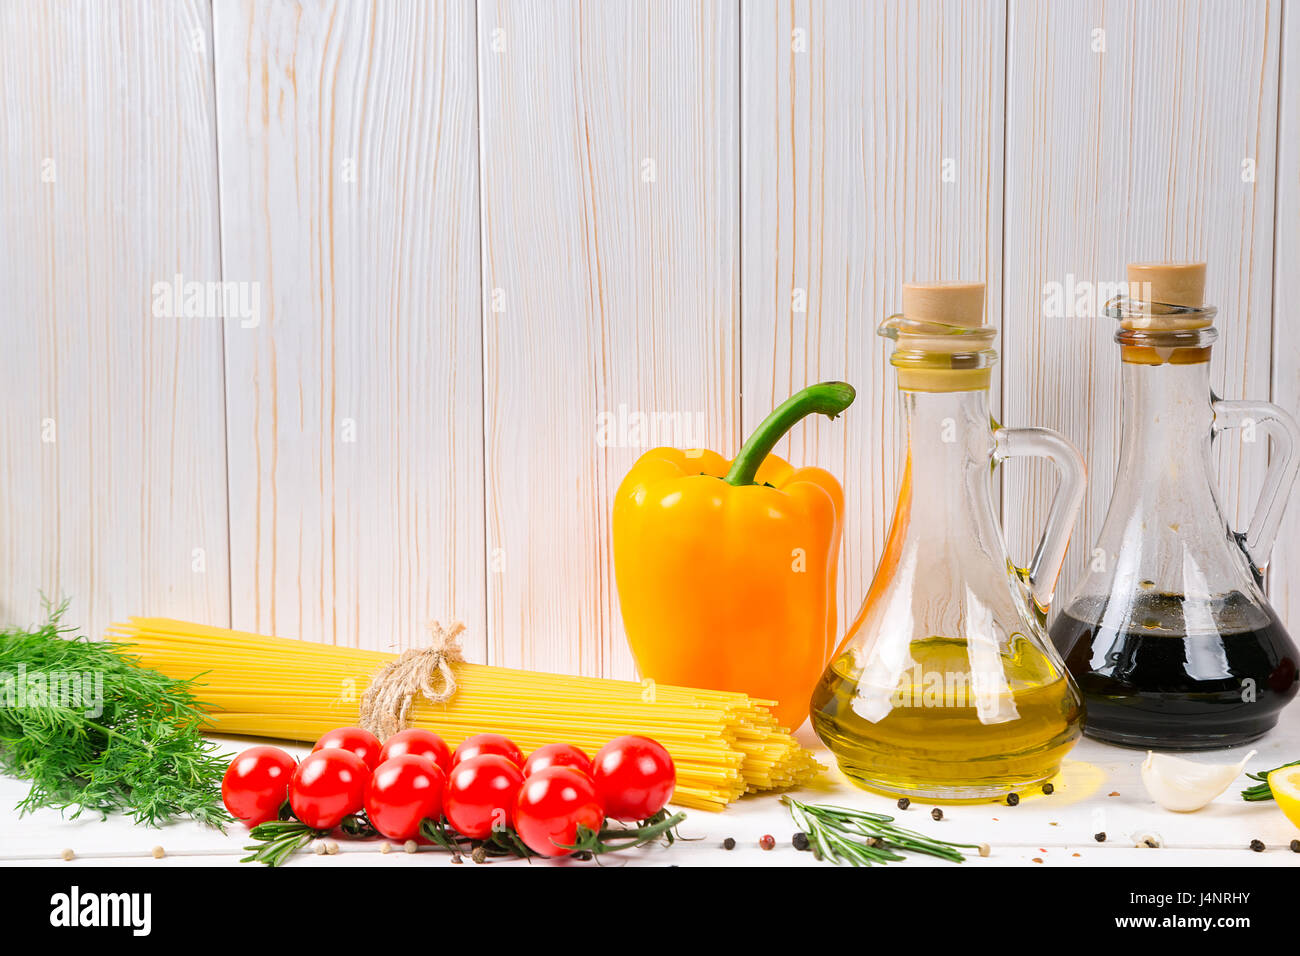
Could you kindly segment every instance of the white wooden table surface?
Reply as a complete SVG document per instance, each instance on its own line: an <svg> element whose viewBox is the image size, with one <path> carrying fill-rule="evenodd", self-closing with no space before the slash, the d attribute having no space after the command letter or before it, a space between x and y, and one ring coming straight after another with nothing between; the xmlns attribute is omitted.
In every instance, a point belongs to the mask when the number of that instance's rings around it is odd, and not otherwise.
<svg viewBox="0 0 1300 956"><path fill-rule="evenodd" d="M1300 867L1300 855L1288 847L1300 834L1272 802L1246 803L1237 792L1251 782L1244 776L1204 810L1189 815L1163 811L1148 798L1140 779L1141 753L1084 740L1073 750L1051 795L1027 794L1016 808L997 803L943 807L944 820L932 821L929 804L921 802L898 812L892 800L853 787L834 769L815 788L803 791L799 798L893 813L904 826L951 841L990 844L989 857L969 856L964 866L1154 866L1239 865ZM68 821L47 810L21 818L11 809L26 793L25 783L0 777L0 865L98 866L103 865L181 866L237 865L248 836L241 826L222 832L182 822L157 830L133 826L123 819ZM720 814L690 810L680 833L691 840L617 855L616 861L637 865L818 865L810 853L794 851L790 841L795 828L775 795L747 797ZM340 841L339 855L319 857L305 851L293 859L293 866L451 866L449 854L428 848L410 856L397 847L387 855L379 853L380 840ZM1293 710L1286 724L1254 745L1259 752L1246 768L1254 772L1300 758L1300 727ZM1245 749L1195 756L1199 761L1220 762L1239 758ZM890 866L950 866L954 864L922 856ZM1134 847L1136 837L1156 833L1165 845L1158 849ZM758 840L770 833L778 843L772 851L759 849ZM233 755L249 741L221 738ZM1263 840L1268 849L1260 854L1249 849L1251 839ZM60 858L65 847L76 854L71 864ZM733 851L721 849L726 837L737 840ZM167 856L156 860L150 851L162 845ZM816 741L805 727L801 734L810 747ZM519 861L494 861L488 865L526 865ZM1107 833L1106 843L1093 840L1098 830ZM285 748L302 755L307 748ZM834 765L824 751L823 762Z"/></svg>

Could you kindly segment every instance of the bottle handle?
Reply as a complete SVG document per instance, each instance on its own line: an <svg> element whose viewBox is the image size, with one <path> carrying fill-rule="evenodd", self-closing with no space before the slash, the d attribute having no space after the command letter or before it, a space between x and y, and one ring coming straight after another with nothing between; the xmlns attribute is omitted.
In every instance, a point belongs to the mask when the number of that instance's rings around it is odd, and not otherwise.
<svg viewBox="0 0 1300 956"><path fill-rule="evenodd" d="M997 461L1018 457L1037 457L1049 459L1056 468L1059 480L1045 526L1028 569L1028 583L1035 602L1044 612L1050 606L1056 583L1086 488L1087 478L1086 466L1080 452L1061 433L1045 428L998 428L995 432L994 456Z"/></svg>
<svg viewBox="0 0 1300 956"><path fill-rule="evenodd" d="M1272 452L1262 488L1244 536L1234 534L1256 573L1261 575L1267 565L1271 551L1288 499L1287 493L1297 477L1300 465L1297 449L1300 444L1300 424L1285 410L1273 403L1252 401L1229 401L1216 399L1211 402L1215 414L1211 433L1215 436L1228 429L1242 429L1242 441L1248 443L1254 441L1254 428L1260 428L1272 441Z"/></svg>

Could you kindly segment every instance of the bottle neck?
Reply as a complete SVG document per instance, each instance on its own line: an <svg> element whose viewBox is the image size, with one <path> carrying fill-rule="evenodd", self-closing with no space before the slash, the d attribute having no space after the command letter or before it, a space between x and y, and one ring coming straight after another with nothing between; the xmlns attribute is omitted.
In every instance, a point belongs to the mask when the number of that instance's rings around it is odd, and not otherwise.
<svg viewBox="0 0 1300 956"><path fill-rule="evenodd" d="M947 538L956 535L972 535L983 541L999 536L991 494L990 465L994 448L987 388L964 391L940 392L903 390L908 452L906 477L910 533L921 539Z"/></svg>
<svg viewBox="0 0 1300 956"><path fill-rule="evenodd" d="M1213 481L1209 454L1213 420L1208 362L1154 365L1124 362L1122 368L1121 442L1117 482L1154 481L1163 486L1175 481L1183 485L1200 484L1212 492ZM1169 467L1175 461L1179 467Z"/></svg>
<svg viewBox="0 0 1300 956"><path fill-rule="evenodd" d="M923 482L937 485L952 478L956 470L977 461L986 466L993 447L987 388L965 391L937 392L902 390L910 464L924 473L912 475L915 488Z"/></svg>

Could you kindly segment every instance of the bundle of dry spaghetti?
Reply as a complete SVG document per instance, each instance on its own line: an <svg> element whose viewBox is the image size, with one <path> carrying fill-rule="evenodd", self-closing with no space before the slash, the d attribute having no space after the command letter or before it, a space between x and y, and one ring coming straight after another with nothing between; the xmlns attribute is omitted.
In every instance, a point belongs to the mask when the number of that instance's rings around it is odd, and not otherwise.
<svg viewBox="0 0 1300 956"><path fill-rule="evenodd" d="M625 734L642 734L658 740L673 756L678 775L675 804L717 811L747 792L792 787L806 783L823 768L776 722L765 705L742 694L604 679L554 675L459 662L451 664L457 690L448 701L435 704L417 695L412 704L409 724L436 731L453 747L467 736L484 732L505 733L527 751L548 743L567 742L593 753L610 739ZM175 678L193 678L214 732L309 741L338 726L357 722L361 699L375 674L396 658L394 654L332 646L154 618L131 618L129 623L111 625L106 638L128 644L144 665Z"/></svg>

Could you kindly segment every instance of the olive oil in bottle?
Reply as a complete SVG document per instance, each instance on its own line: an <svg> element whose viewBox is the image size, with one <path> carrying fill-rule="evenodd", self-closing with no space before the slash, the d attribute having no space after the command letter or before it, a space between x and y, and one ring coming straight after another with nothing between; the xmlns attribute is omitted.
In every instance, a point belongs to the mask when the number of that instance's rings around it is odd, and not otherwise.
<svg viewBox="0 0 1300 956"><path fill-rule="evenodd" d="M1040 784L1052 777L1079 734L1082 701L1063 668L1022 636L1015 635L998 667L983 673L971 670L966 642L936 637L910 643L912 662L892 687L872 685L850 651L838 656L814 693L812 717L816 731L836 754L841 769L857 783L879 791L936 799L981 799Z"/></svg>

